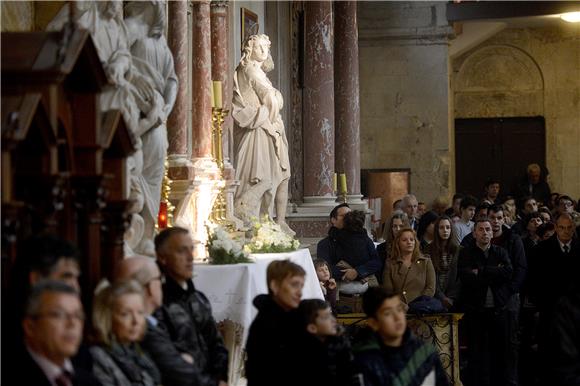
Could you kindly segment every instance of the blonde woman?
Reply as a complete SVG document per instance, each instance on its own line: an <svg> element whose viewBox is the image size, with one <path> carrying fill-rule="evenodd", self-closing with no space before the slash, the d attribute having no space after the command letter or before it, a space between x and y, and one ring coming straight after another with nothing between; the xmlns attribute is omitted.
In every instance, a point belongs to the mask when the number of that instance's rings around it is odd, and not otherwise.
<svg viewBox="0 0 580 386"><path fill-rule="evenodd" d="M430 297L434 297L436 286L436 280L435 271L431 259L421 254L419 248L419 243L416 238L415 233L411 228L403 228L396 236L393 242L390 256L386 261L386 265L383 277L383 285L388 291L401 294L404 301L408 304L420 296L425 295Z"/></svg>
<svg viewBox="0 0 580 386"><path fill-rule="evenodd" d="M160 375L158 369L152 361L140 348L138 344L145 332L145 309L143 288L134 280L116 283L104 289L96 295L93 307L93 323L96 345L90 349L94 360L93 369L94 374L103 385L112 386L154 386L160 384Z"/></svg>

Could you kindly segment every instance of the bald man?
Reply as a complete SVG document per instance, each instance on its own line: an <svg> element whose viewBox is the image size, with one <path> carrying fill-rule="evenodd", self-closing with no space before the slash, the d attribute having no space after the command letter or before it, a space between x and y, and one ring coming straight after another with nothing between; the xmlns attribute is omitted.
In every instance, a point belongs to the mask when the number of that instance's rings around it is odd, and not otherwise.
<svg viewBox="0 0 580 386"><path fill-rule="evenodd" d="M162 382L164 386L207 385L218 385L216 378L203 373L193 362L193 358L190 354L179 349L172 340L163 322L164 309L162 308L163 296L160 271L154 259L144 256L133 256L123 260L116 266L115 281L132 279L137 281L144 287L145 297L145 308L147 315L147 330L141 345L151 357L162 373Z"/></svg>

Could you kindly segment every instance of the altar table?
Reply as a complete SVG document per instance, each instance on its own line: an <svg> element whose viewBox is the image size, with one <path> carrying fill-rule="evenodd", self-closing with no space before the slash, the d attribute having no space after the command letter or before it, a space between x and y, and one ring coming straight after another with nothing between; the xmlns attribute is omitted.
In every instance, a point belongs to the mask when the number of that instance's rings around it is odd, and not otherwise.
<svg viewBox="0 0 580 386"><path fill-rule="evenodd" d="M305 283L302 296L303 299L314 298L325 299L317 278L312 258L308 249L301 249L293 252L265 254L251 254L256 263L250 263L227 265L213 265L197 263L194 268L194 281L196 288L207 296L212 306L212 313L222 332L230 356L229 385L236 385L240 379L243 368L244 351L245 343L250 326L258 311L252 304L253 299L260 294L267 294L266 272L268 264L275 260L289 259L303 268L306 272Z"/></svg>

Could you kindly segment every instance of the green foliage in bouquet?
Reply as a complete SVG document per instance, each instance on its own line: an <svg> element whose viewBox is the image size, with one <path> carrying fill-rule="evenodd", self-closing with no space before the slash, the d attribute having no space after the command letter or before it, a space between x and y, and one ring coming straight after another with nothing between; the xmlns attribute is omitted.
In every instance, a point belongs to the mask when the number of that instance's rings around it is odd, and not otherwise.
<svg viewBox="0 0 580 386"><path fill-rule="evenodd" d="M278 253L294 251L298 249L300 245L298 240L287 234L282 231L279 225L270 220L268 216L265 216L262 220L262 222L256 221L253 222L252 233L252 237L249 243L244 246L244 250L249 253Z"/></svg>
<svg viewBox="0 0 580 386"><path fill-rule="evenodd" d="M247 252L242 247L239 242L231 238L229 233L219 226L211 225L208 228L208 241L209 263L217 265L224 264L228 264L249 263L253 262L249 257Z"/></svg>

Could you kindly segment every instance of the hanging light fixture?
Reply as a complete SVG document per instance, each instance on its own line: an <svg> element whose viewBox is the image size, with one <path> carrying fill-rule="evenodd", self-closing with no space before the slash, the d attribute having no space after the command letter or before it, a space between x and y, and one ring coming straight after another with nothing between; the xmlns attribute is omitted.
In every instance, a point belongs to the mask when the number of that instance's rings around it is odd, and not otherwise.
<svg viewBox="0 0 580 386"><path fill-rule="evenodd" d="M577 23L580 22L580 12L569 12L567 13L561 14L560 17L563 20L567 22L573 23Z"/></svg>

